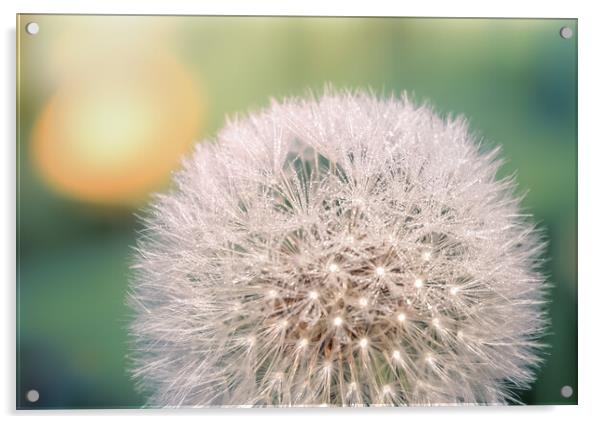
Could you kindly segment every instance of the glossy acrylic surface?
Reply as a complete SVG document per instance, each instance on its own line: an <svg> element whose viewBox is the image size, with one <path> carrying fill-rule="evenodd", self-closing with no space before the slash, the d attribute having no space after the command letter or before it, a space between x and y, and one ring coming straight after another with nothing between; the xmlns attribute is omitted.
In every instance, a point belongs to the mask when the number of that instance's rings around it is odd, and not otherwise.
<svg viewBox="0 0 602 424"><path fill-rule="evenodd" d="M168 189L170 176L196 141L213 137L227 118L269 105L270 98L304 94L308 88L320 91L327 82L337 88L371 88L385 94L407 91L418 101L427 100L439 111L468 116L471 129L484 138L485 145L501 145L507 162L501 172L506 175L516 171L520 192L528 192L522 205L535 217L548 242L544 271L553 285L550 294L551 330L544 340L550 347L532 388L517 394L525 404L576 404L577 392L577 20L485 19L133 16L19 15L17 20L18 190L17 404L19 408L138 408L146 403L130 375L128 328L131 315L124 301L137 232L142 227L135 215L147 202L151 193ZM573 30L570 39L560 36L563 26ZM40 392L35 402L27 394L31 389Z"/></svg>

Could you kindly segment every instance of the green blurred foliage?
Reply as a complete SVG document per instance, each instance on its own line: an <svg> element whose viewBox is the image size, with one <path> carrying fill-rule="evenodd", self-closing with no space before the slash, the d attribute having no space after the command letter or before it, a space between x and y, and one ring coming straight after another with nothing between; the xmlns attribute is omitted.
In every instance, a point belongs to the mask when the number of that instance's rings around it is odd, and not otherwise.
<svg viewBox="0 0 602 424"><path fill-rule="evenodd" d="M552 327L545 341L549 344L546 361L532 390L520 394L523 402L531 404L577 403L577 43L576 36L567 41L558 36L561 26L570 26L576 35L576 20L482 19L164 17L152 19L152 25L170 24L174 29L172 47L179 60L200 78L207 106L206 127L198 139L211 138L228 117L269 104L269 98L305 93L308 88L319 91L328 83L345 88L370 87L383 95L406 90L418 100L431 102L439 111L465 115L486 146L501 145L507 161L502 173L516 172L520 190L527 194L523 204L535 217L549 245L545 271L554 287L550 290ZM132 248L139 227L134 208L110 208L77 203L51 191L33 168L27 148L31 129L50 91L33 87L30 79L44 69L22 69L19 128L18 285L18 406L24 408L140 407L144 402L128 374L127 347L128 311L124 304ZM38 404L28 404L23 394L33 387L42 393ZM569 400L560 396L560 387L570 384L576 392ZM45 16L46 21L68 19L62 16ZM26 56L28 45L24 43L19 54Z"/></svg>

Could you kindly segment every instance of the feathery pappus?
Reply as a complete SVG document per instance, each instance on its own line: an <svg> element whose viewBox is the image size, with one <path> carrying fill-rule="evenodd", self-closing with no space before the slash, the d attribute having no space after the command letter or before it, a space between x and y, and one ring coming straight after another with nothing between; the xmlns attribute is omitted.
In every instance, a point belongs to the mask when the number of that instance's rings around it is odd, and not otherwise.
<svg viewBox="0 0 602 424"><path fill-rule="evenodd" d="M501 163L498 149L484 150L463 118L442 118L427 105L417 105L406 96L381 98L369 92L325 90L321 95L275 101L266 109L229 122L213 141L201 142L174 177L174 189L155 198L145 216L136 254L128 301L135 313L131 327L133 376L149 395L148 406L345 406L475 404L503 404L516 401L513 391L529 387L541 358L541 336L546 329L546 281L539 268L545 246L530 217L521 210L513 179L496 177Z"/></svg>

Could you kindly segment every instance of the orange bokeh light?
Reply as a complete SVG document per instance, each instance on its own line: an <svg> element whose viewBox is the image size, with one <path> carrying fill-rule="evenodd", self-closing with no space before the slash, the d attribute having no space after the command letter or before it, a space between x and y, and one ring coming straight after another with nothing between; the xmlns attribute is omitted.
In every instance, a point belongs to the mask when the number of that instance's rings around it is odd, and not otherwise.
<svg viewBox="0 0 602 424"><path fill-rule="evenodd" d="M83 201L111 204L131 204L142 200L147 193L161 186L199 135L203 110L198 84L188 71L169 54L156 54L149 58L102 69L92 69L79 77L62 84L44 107L33 130L31 149L32 159L46 182L57 191Z"/></svg>

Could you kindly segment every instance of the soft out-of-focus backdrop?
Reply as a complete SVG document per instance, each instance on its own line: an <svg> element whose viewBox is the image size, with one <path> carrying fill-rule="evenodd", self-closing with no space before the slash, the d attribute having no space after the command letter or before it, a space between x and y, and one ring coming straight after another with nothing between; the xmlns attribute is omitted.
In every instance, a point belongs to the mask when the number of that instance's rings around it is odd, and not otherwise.
<svg viewBox="0 0 602 424"><path fill-rule="evenodd" d="M18 206L17 405L24 408L140 407L144 402L128 375L127 309L124 305L130 259L139 223L134 215L154 191L169 188L169 175L194 142L211 137L230 116L266 105L270 98L304 93L308 88L319 90L327 83L346 88L369 87L384 94L408 90L417 100L429 100L441 113L465 114L487 145L500 144L507 160L504 173L516 172L521 191L529 191L523 204L536 218L549 241L546 271L553 283L548 357L532 390L520 393L523 402L531 404L577 403L577 185L576 20L360 18L162 17L19 15L18 24ZM572 39L561 39L559 31L564 25L574 30ZM29 389L40 391L37 403L28 402L25 395ZM32 36L25 31L29 22L37 22L40 31ZM560 394L565 384L575 390L569 399Z"/></svg>

